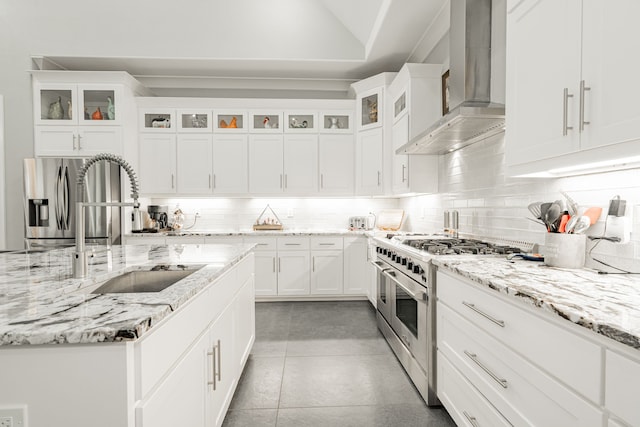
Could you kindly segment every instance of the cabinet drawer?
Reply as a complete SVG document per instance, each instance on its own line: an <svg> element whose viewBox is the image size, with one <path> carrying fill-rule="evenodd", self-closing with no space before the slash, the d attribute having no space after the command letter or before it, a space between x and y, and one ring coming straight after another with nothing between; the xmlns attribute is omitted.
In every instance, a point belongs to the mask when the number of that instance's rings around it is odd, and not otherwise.
<svg viewBox="0 0 640 427"><path fill-rule="evenodd" d="M477 390L468 380L456 370L446 357L439 352L437 358L438 396L447 410L458 426L462 426L475 427L473 423L475 420L476 426L513 427Z"/></svg>
<svg viewBox="0 0 640 427"><path fill-rule="evenodd" d="M173 244L204 244L205 240L204 236L166 236L166 244L170 245Z"/></svg>
<svg viewBox="0 0 640 427"><path fill-rule="evenodd" d="M280 250L309 250L310 246L310 241L309 237L295 237L277 237L277 248L280 252Z"/></svg>
<svg viewBox="0 0 640 427"><path fill-rule="evenodd" d="M273 251L277 250L277 237L265 237L257 236L255 237L245 237L244 242L249 244L253 243L257 244L253 251Z"/></svg>
<svg viewBox="0 0 640 427"><path fill-rule="evenodd" d="M605 407L618 417L622 419L631 425L636 426L640 425L640 407L638 404L638 396L640 396L640 363L611 351L607 349L606 353L605 372Z"/></svg>
<svg viewBox="0 0 640 427"><path fill-rule="evenodd" d="M595 407L563 385L515 353L488 334L442 304L438 303L437 327L438 349L513 425L596 427L603 425L603 413ZM547 347L547 352L555 350Z"/></svg>
<svg viewBox="0 0 640 427"><path fill-rule="evenodd" d="M311 237L311 250L343 250L343 237Z"/></svg>
<svg viewBox="0 0 640 427"><path fill-rule="evenodd" d="M600 372L602 360L602 354L599 346L559 326L517 307L513 304L503 300L496 291L486 291L471 283L438 271L437 286L438 300L489 333L525 358L571 386L595 403L601 403L601 379Z"/></svg>

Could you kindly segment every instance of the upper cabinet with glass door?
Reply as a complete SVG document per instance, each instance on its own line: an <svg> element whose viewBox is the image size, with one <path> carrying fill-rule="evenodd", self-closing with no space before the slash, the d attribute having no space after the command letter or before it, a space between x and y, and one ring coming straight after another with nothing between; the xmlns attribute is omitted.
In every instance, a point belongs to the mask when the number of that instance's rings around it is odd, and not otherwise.
<svg viewBox="0 0 640 427"><path fill-rule="evenodd" d="M210 110L205 110L190 109L186 110L177 110L177 131L183 133L210 133L212 130L212 126L211 119L212 115Z"/></svg>
<svg viewBox="0 0 640 427"><path fill-rule="evenodd" d="M165 133L175 133L176 129L176 110L169 108L141 108L139 111L139 130L142 132Z"/></svg>
<svg viewBox="0 0 640 427"><path fill-rule="evenodd" d="M319 128L320 133L353 133L353 115L352 111L338 110L333 110L329 111L322 111L320 114L320 124Z"/></svg>
<svg viewBox="0 0 640 427"><path fill-rule="evenodd" d="M357 113L359 129L362 130L382 126L383 114L382 88L378 88L358 95L357 102Z"/></svg>
<svg viewBox="0 0 640 427"><path fill-rule="evenodd" d="M214 113L214 132L221 133L247 133L248 127L247 112L243 111L227 110L216 110Z"/></svg>
<svg viewBox="0 0 640 427"><path fill-rule="evenodd" d="M317 118L317 112L312 112L296 111L294 112L285 112L284 116L286 124L284 131L288 133L318 133Z"/></svg>
<svg viewBox="0 0 640 427"><path fill-rule="evenodd" d="M37 125L122 125L122 118L119 109L119 103L122 98L122 87L118 85L97 85L89 84L85 85L61 83L39 83L34 84L34 105L36 109L35 121Z"/></svg>
<svg viewBox="0 0 640 427"><path fill-rule="evenodd" d="M250 131L254 133L283 133L283 115L281 112L267 111L254 111L250 113Z"/></svg>

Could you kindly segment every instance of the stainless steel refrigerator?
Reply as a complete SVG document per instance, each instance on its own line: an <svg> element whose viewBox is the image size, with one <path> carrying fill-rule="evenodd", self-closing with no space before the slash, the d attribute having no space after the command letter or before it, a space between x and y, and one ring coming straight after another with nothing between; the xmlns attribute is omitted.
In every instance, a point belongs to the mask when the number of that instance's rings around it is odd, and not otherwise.
<svg viewBox="0 0 640 427"><path fill-rule="evenodd" d="M24 206L27 249L32 249L71 246L75 243L75 205L77 198L77 175L83 164L85 159L46 158L24 159ZM88 202L117 202L121 200L120 167L109 162L97 162L87 171L84 200ZM85 209L85 234L87 243L106 244L121 244L120 207L90 207Z"/></svg>

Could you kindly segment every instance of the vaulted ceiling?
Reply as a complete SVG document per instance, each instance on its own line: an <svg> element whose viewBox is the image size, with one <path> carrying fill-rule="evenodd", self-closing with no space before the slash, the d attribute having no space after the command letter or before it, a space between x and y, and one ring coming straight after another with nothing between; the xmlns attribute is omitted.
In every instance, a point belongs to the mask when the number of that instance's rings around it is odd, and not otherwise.
<svg viewBox="0 0 640 427"><path fill-rule="evenodd" d="M421 62L425 59L419 48L425 36L436 20L448 7L448 0L183 0L179 2L125 2L114 0L103 13L120 14L119 23L114 22L107 39L122 46L120 50L113 47L96 55L41 52L43 68L52 63L61 68L76 70L126 70L149 86L165 92L227 87L299 89L310 86L318 90L342 90L348 83L385 71L397 71L406 62ZM149 50L133 49L127 43L148 44ZM93 13L85 8L77 11L80 15ZM137 36L131 41L132 25ZM120 4L123 10L114 11Z"/></svg>

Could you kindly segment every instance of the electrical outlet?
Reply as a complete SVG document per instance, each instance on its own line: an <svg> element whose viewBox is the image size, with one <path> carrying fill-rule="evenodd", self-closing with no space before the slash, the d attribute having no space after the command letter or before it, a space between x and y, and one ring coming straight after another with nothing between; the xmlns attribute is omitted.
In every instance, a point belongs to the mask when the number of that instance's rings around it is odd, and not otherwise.
<svg viewBox="0 0 640 427"><path fill-rule="evenodd" d="M0 407L0 427L26 427L25 420L26 406L22 407L18 406L19 407Z"/></svg>
<svg viewBox="0 0 640 427"><path fill-rule="evenodd" d="M293 218L294 216L294 210L293 208L289 208L287 211L287 218Z"/></svg>

